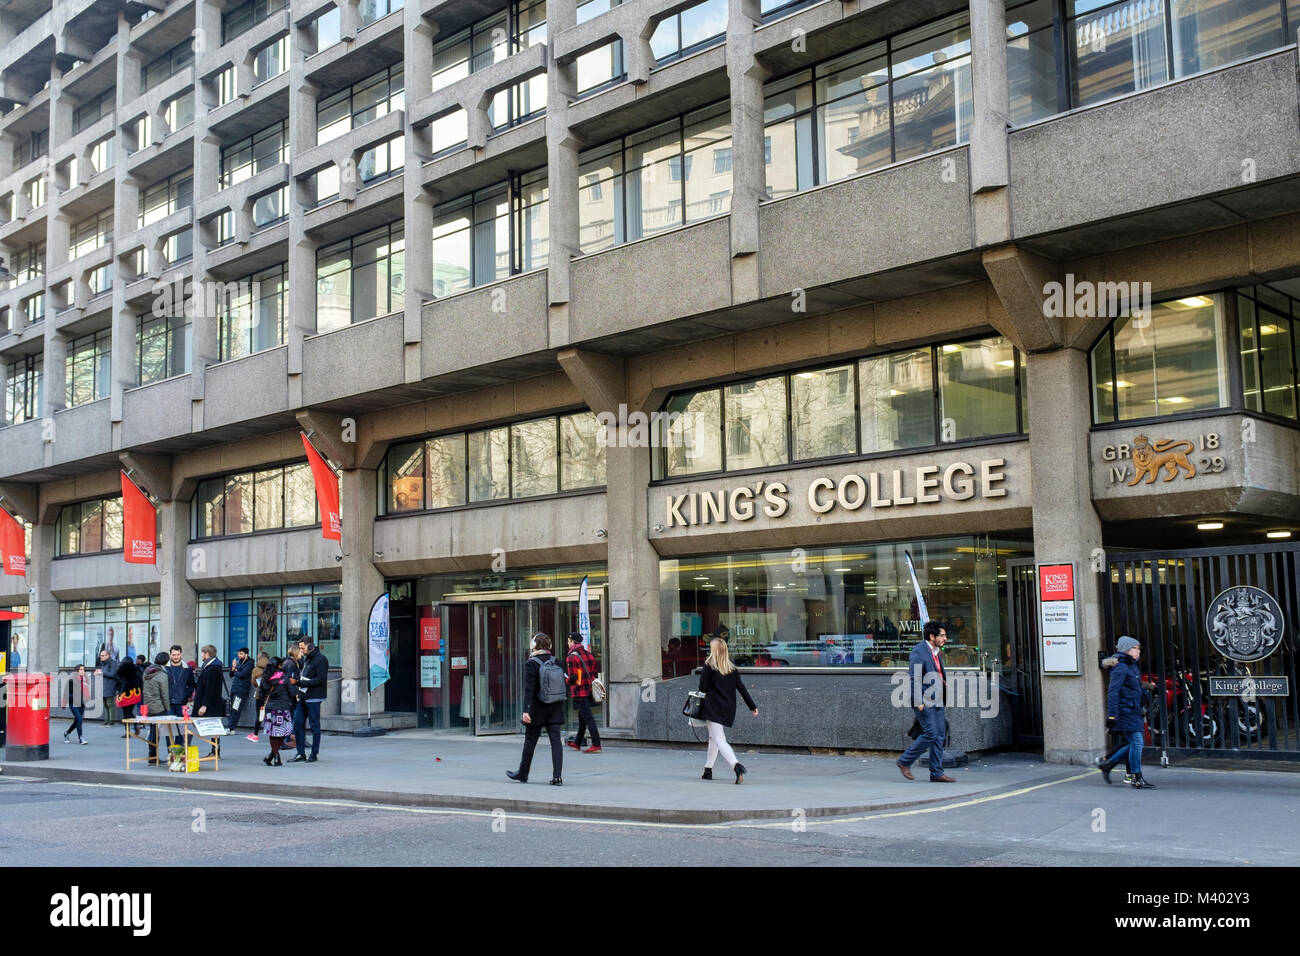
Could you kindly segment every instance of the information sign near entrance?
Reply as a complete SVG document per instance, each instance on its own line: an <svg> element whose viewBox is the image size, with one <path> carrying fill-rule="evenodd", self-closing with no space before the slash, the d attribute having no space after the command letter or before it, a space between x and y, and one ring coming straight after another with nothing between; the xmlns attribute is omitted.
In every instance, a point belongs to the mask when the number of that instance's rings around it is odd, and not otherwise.
<svg viewBox="0 0 1300 956"><path fill-rule="evenodd" d="M1040 611L1040 633L1043 644L1043 673L1050 675L1078 675L1080 671L1078 644L1078 632L1073 564L1038 565Z"/></svg>

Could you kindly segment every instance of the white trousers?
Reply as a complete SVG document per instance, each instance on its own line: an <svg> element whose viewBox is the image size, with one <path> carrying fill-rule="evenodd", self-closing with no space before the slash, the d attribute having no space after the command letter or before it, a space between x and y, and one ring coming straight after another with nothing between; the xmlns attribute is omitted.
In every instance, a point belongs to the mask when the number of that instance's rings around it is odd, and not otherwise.
<svg viewBox="0 0 1300 956"><path fill-rule="evenodd" d="M705 721L709 737L706 768L712 769L719 752L730 766L734 768L737 762L734 752L725 737L725 728L719 722Z"/></svg>

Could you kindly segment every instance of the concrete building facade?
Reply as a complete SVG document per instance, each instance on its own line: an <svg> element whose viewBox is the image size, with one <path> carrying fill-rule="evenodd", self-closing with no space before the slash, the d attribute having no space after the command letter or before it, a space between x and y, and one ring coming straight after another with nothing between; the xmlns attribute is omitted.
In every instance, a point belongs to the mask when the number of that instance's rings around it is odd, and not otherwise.
<svg viewBox="0 0 1300 956"><path fill-rule="evenodd" d="M30 535L28 574L0 579L0 605L26 612L8 634L19 667L66 670L106 642L143 653L175 643L280 652L297 634L313 637L331 657L330 726L345 730L368 713L473 733L515 732L527 636L576 629L578 585L588 581L595 642L611 693L599 716L612 730L648 739L691 739L679 708L710 637L725 636L763 703L759 720L735 727L741 743L899 750L912 715L889 700L923 620L905 564L911 557L931 617L949 624L953 672L1001 683L989 706L950 710L954 746L1039 746L1052 761L1087 762L1104 747L1104 655L1119 632L1142 630L1154 675L1183 689L1156 706L1167 745L1299 754L1295 666L1300 508L1300 101L1295 0L1215 0L1188 14L1133 0L1079 13L1068 0L405 0L55 0L0 9L0 249L12 278L0 295L0 496ZM1249 665L1223 654L1201 623L1220 586L1259 586L1287 617L1274 653ZM158 566L121 560L120 470L158 503ZM323 539L299 435L306 432L341 476L342 543ZM392 680L366 700L368 614L383 592L393 601ZM1248 713L1208 689L1211 674L1288 677L1286 692ZM1070 568L1069 625L1044 629L1045 567Z"/></svg>

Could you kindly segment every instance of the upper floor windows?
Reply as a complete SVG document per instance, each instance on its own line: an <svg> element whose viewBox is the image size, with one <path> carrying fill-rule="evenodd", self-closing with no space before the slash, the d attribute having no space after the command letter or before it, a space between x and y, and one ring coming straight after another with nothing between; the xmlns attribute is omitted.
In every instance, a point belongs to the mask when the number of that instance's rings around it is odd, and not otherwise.
<svg viewBox="0 0 1300 956"><path fill-rule="evenodd" d="M765 90L766 181L769 198L776 198L967 141L973 112L970 70L970 34L967 15L962 13L892 37L768 84Z"/></svg>
<svg viewBox="0 0 1300 956"><path fill-rule="evenodd" d="M626 77L626 70L622 40L616 39L579 56L576 61L576 91L579 96L590 94L623 81Z"/></svg>
<svg viewBox="0 0 1300 956"><path fill-rule="evenodd" d="M19 304L19 312L24 322L29 325L43 320L45 313L45 292L41 291L22 299Z"/></svg>
<svg viewBox="0 0 1300 956"><path fill-rule="evenodd" d="M225 12L222 17L222 44L227 43L247 31L273 14L283 9L288 5L287 0L248 0Z"/></svg>
<svg viewBox="0 0 1300 956"><path fill-rule="evenodd" d="M320 249L317 254L317 287L316 300L317 332L322 333L401 310L404 290L404 235L402 222L397 222Z"/></svg>
<svg viewBox="0 0 1300 956"><path fill-rule="evenodd" d="M435 208L433 236L433 288L436 296L444 296L546 265L548 253L548 198L545 168L520 176L514 176L506 183L485 189Z"/></svg>
<svg viewBox="0 0 1300 956"><path fill-rule="evenodd" d="M656 479L767 467L826 458L870 454L1023 433L1024 429L1023 378L1019 353L1003 338L997 336L878 355L823 368L809 369L670 396L664 409L669 415L655 460Z"/></svg>
<svg viewBox="0 0 1300 956"><path fill-rule="evenodd" d="M1237 304L1244 400L1245 407L1249 410L1296 420L1300 401L1300 302L1267 286L1238 289Z"/></svg>
<svg viewBox="0 0 1300 956"><path fill-rule="evenodd" d="M514 0L506 11L484 19L457 33L434 44L433 90L441 89L500 60L546 40L546 0Z"/></svg>
<svg viewBox="0 0 1300 956"><path fill-rule="evenodd" d="M146 92L193 64L194 58L191 39L187 37L185 40L144 66L142 74L142 89Z"/></svg>
<svg viewBox="0 0 1300 956"><path fill-rule="evenodd" d="M483 502L523 498L604 486L606 477L603 437L594 414L586 411L569 415L553 416L487 429L445 435L419 441L392 445L382 465L380 514L443 509Z"/></svg>
<svg viewBox="0 0 1300 956"><path fill-rule="evenodd" d="M288 67L289 52L288 47L288 36L283 36L264 47L260 49L254 57L253 68L254 81L258 84L265 82L284 72Z"/></svg>
<svg viewBox="0 0 1300 956"><path fill-rule="evenodd" d="M288 123L287 119L260 130L247 138L222 148L220 163L220 187L224 189L236 184L278 164L287 163L290 158Z"/></svg>
<svg viewBox="0 0 1300 956"><path fill-rule="evenodd" d="M322 144L383 115L403 108L404 96L403 67L398 63L319 101L317 106L318 144Z"/></svg>
<svg viewBox="0 0 1300 956"><path fill-rule="evenodd" d="M47 175L43 173L23 184L23 193L33 210L43 205L47 200Z"/></svg>
<svg viewBox="0 0 1300 956"><path fill-rule="evenodd" d="M191 322L182 315L158 317L147 313L138 319L136 335L137 380L140 385L145 385L189 372Z"/></svg>
<svg viewBox="0 0 1300 956"><path fill-rule="evenodd" d="M20 284L39 277L45 274L46 257L46 243L31 244L15 252L11 260L11 272L15 280Z"/></svg>
<svg viewBox="0 0 1300 956"><path fill-rule="evenodd" d="M73 110L73 133L75 134L99 121L103 117L111 114L115 107L116 88L111 88L87 101Z"/></svg>
<svg viewBox="0 0 1300 956"><path fill-rule="evenodd" d="M68 346L65 371L66 405L72 407L109 397L111 385L111 331L106 329L72 341Z"/></svg>
<svg viewBox="0 0 1300 956"><path fill-rule="evenodd" d="M308 464L303 462L208 478L199 484L194 499L193 535L195 539L311 526L319 523L313 479Z"/></svg>
<svg viewBox="0 0 1300 956"><path fill-rule="evenodd" d="M721 42L725 38L728 16L728 0L705 0L677 13L669 16L660 21L650 39L651 48L657 63L662 64Z"/></svg>
<svg viewBox="0 0 1300 956"><path fill-rule="evenodd" d="M32 420L40 416L43 390L43 355L26 355L8 364L6 369L5 388L4 425L12 425Z"/></svg>
<svg viewBox="0 0 1300 956"><path fill-rule="evenodd" d="M192 170L188 169L153 184L142 192L140 203L139 226L143 227L184 209L192 208L193 202L193 181Z"/></svg>
<svg viewBox="0 0 1300 956"><path fill-rule="evenodd" d="M191 124L194 118L194 91L191 89L167 102L163 115L164 121L168 133L173 133Z"/></svg>
<svg viewBox="0 0 1300 956"><path fill-rule="evenodd" d="M74 259L87 254L111 242L113 237L114 210L110 208L72 225L70 236L71 254Z"/></svg>
<svg viewBox="0 0 1300 956"><path fill-rule="evenodd" d="M280 264L234 283L234 294L227 296L221 306L219 335L220 359L226 361L279 346L284 342L288 284L286 264Z"/></svg>
<svg viewBox="0 0 1300 956"><path fill-rule="evenodd" d="M49 150L49 130L38 130L27 134L21 134L14 147L14 169L19 169L47 155Z"/></svg>
<svg viewBox="0 0 1300 956"><path fill-rule="evenodd" d="M729 211L732 180L730 167L719 172L712 153L731 148L730 114L726 103L706 108L580 154L579 222L582 252L591 253Z"/></svg>
<svg viewBox="0 0 1300 956"><path fill-rule="evenodd" d="M362 184L367 184L385 179L404 167L405 151L405 139L404 133L378 144L362 153L357 165L358 178Z"/></svg>
<svg viewBox="0 0 1300 956"><path fill-rule="evenodd" d="M314 43L314 52L320 52L341 41L341 14L338 6L332 6L310 22L310 30Z"/></svg>
<svg viewBox="0 0 1300 956"><path fill-rule="evenodd" d="M122 497L119 495L65 505L61 508L58 520L58 556L64 556L95 553L105 551L122 550L123 544Z"/></svg>
<svg viewBox="0 0 1300 956"><path fill-rule="evenodd" d="M403 0L360 0L359 9L361 22L363 26L367 25L403 8Z"/></svg>

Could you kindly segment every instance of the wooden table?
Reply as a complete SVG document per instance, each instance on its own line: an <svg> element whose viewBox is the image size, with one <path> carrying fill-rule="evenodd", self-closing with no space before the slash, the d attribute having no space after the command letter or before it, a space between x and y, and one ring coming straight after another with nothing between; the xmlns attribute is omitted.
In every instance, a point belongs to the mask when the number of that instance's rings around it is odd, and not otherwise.
<svg viewBox="0 0 1300 956"><path fill-rule="evenodd" d="M213 755L199 757L200 770L204 762L213 762L213 770L219 770L219 741L223 735L204 736L195 730L193 719L168 715L163 717L127 718L123 721L127 732L126 761L128 771L132 762L143 762L158 765L161 759L163 728L170 728L167 735L169 741L181 736L186 756L191 738L207 742L212 747ZM130 752L131 738L150 743L148 736L143 731L150 727L158 728L155 756L131 757Z"/></svg>

